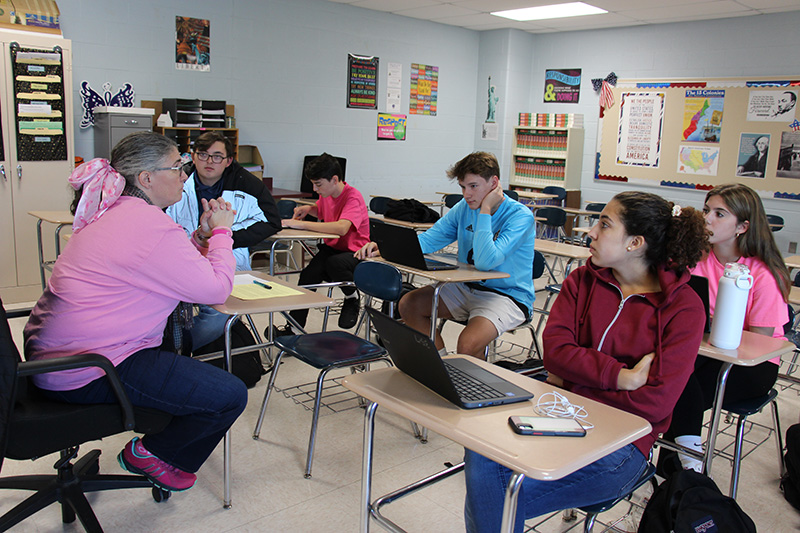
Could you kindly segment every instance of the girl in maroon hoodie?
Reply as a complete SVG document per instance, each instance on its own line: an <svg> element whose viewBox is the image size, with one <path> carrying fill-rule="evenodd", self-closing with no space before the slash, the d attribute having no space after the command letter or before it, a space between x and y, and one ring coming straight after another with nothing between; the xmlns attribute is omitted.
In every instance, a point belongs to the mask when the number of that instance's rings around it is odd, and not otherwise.
<svg viewBox="0 0 800 533"><path fill-rule="evenodd" d="M522 531L525 519L558 510L589 505L627 494L646 467L649 452L658 434L667 429L673 409L691 373L702 337L705 319L702 302L688 285L689 271L708 247L702 214L692 208L681 208L652 193L626 192L618 194L608 203L590 233L592 258L567 278L549 316L543 336L545 368L550 372L549 382L582 395L647 419L653 428L650 434L559 480L545 481L526 478L519 493L515 531ZM496 531L500 528L505 489L512 471L467 449L465 454L467 494L464 514L468 532Z"/></svg>

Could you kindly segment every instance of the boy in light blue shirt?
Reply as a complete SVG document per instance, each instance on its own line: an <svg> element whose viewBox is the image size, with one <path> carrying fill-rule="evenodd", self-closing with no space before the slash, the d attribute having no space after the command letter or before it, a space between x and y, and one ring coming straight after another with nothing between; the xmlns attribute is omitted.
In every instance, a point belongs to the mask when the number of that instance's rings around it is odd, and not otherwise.
<svg viewBox="0 0 800 533"><path fill-rule="evenodd" d="M462 283L448 283L443 286L439 294L438 317L466 321L467 325L459 336L456 352L483 358L487 344L504 332L520 325L530 317L535 296L532 278L535 230L534 216L528 208L505 195L499 181L499 165L494 155L486 152L475 152L462 159L447 171L449 179L457 179L465 197L457 204L429 230L419 235L419 240L424 253L432 253L458 240L458 261L471 264L481 271L493 270L509 273L508 278ZM399 312L408 325L425 334L430 332L433 286L426 286L406 294L399 303ZM361 259L378 255L377 245L371 241L355 254ZM444 343L438 332L435 341L440 352L444 353Z"/></svg>

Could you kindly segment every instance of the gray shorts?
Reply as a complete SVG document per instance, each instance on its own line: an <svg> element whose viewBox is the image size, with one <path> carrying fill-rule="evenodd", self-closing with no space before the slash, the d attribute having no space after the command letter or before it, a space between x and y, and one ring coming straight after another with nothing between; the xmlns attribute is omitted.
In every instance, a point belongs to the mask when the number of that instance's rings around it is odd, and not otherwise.
<svg viewBox="0 0 800 533"><path fill-rule="evenodd" d="M439 295L440 299L447 307L456 321L467 321L473 317L479 316L491 321L499 335L524 323L526 318L524 313L514 301L508 297L489 291L474 289L463 283L447 283L441 289Z"/></svg>

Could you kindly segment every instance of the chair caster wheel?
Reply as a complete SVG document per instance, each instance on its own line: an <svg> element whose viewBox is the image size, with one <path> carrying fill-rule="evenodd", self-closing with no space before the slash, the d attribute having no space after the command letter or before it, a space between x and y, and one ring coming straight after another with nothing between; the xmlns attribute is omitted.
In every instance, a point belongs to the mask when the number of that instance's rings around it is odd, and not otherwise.
<svg viewBox="0 0 800 533"><path fill-rule="evenodd" d="M154 486L152 489L152 495L154 500L159 503L167 501L171 495L171 491L163 489L159 487Z"/></svg>

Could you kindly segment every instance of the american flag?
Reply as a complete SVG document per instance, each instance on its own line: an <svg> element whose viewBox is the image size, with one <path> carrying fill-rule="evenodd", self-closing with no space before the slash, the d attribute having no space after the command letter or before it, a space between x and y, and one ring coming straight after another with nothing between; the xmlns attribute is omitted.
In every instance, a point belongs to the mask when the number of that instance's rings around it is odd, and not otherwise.
<svg viewBox="0 0 800 533"><path fill-rule="evenodd" d="M796 118L789 126L792 130L792 131L796 131L800 130L800 120L799 122Z"/></svg>
<svg viewBox="0 0 800 533"><path fill-rule="evenodd" d="M612 87L610 83L604 80L602 84L599 103L602 108L607 109L611 108L614 103L614 99L612 91Z"/></svg>

